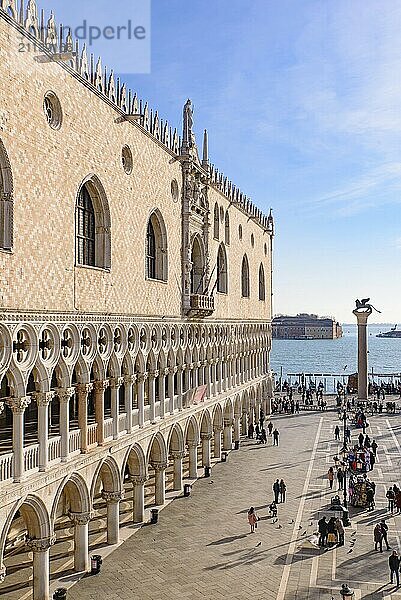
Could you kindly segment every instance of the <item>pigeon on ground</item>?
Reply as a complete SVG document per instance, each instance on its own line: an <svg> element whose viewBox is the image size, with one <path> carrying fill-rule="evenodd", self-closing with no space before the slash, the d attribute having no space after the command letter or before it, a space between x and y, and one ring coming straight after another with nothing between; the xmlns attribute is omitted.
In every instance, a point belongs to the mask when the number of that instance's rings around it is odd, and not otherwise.
<svg viewBox="0 0 401 600"><path fill-rule="evenodd" d="M208 484L212 484L215 482L212 480L208 482L210 483Z"/></svg>
<svg viewBox="0 0 401 600"><path fill-rule="evenodd" d="M306 529L302 534L302 536L306 535L307 533Z"/></svg>
<svg viewBox="0 0 401 600"><path fill-rule="evenodd" d="M294 519L290 519L292 520L288 523L290 524L293 524L295 522Z"/></svg>
<svg viewBox="0 0 401 600"><path fill-rule="evenodd" d="M282 528L282 525L281 524L277 524L279 525L275 528L278 529Z"/></svg>
<svg viewBox="0 0 401 600"><path fill-rule="evenodd" d="M255 547L257 547L261 546L262 542L260 540Z"/></svg>
<svg viewBox="0 0 401 600"><path fill-rule="evenodd" d="M353 551L352 547L347 553L352 553Z"/></svg>
<svg viewBox="0 0 401 600"><path fill-rule="evenodd" d="M300 524L298 527L298 529L302 529L302 525Z"/></svg>

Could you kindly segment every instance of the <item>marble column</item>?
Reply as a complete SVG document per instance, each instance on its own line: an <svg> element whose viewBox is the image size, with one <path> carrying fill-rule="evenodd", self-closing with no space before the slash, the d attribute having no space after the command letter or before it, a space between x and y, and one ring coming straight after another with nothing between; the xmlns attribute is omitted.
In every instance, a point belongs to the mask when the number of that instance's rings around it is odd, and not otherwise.
<svg viewBox="0 0 401 600"><path fill-rule="evenodd" d="M130 434L132 431L132 405L133 389L133 385L136 379L134 375L129 375L124 375L124 398L125 402L126 422L127 433Z"/></svg>
<svg viewBox="0 0 401 600"><path fill-rule="evenodd" d="M37 392L32 395L38 407L38 430L39 452L39 471L43 472L46 471L48 464L48 451L49 429L49 405L55 394L54 390L49 392Z"/></svg>
<svg viewBox="0 0 401 600"><path fill-rule="evenodd" d="M13 414L13 435L12 439L13 445L13 461L14 469L13 467L14 482L19 484L24 474L24 414L25 410L31 401L31 397L27 396L26 397L16 398L8 398L6 402Z"/></svg>
<svg viewBox="0 0 401 600"><path fill-rule="evenodd" d="M221 456L221 455L222 443L221 445L222 437L221 435L222 431L222 427L214 427L213 431L214 433L214 458L220 460Z"/></svg>
<svg viewBox="0 0 401 600"><path fill-rule="evenodd" d="M153 462L152 465L155 471L155 504L160 506L164 505L165 501L165 475L167 464L165 463Z"/></svg>
<svg viewBox="0 0 401 600"><path fill-rule="evenodd" d="M140 523L144 521L144 492L145 484L147 480L147 476L143 476L131 476L130 479L133 485L133 523Z"/></svg>
<svg viewBox="0 0 401 600"><path fill-rule="evenodd" d="M183 402L183 370L182 366L178 366L177 369L177 406L178 410L182 410Z"/></svg>
<svg viewBox="0 0 401 600"><path fill-rule="evenodd" d="M205 467L210 467L211 465L211 442L212 434L210 433L201 433L202 451L202 466Z"/></svg>
<svg viewBox="0 0 401 600"><path fill-rule="evenodd" d="M137 395L138 409L139 427L143 428L144 424L144 390L145 382L147 377L147 373L137 373Z"/></svg>
<svg viewBox="0 0 401 600"><path fill-rule="evenodd" d="M240 442L240 437L241 433L240 432L241 428L240 417L239 415L235 415L234 418L234 442Z"/></svg>
<svg viewBox="0 0 401 600"><path fill-rule="evenodd" d="M150 422L154 424L156 422L155 399L155 381L159 374L159 370L154 370L156 371L149 372L148 377L149 402L150 408Z"/></svg>
<svg viewBox="0 0 401 600"><path fill-rule="evenodd" d="M182 490L183 470L183 459L186 454L182 451L173 451L170 456L173 460L174 473L173 474L173 490L178 491Z"/></svg>
<svg viewBox="0 0 401 600"><path fill-rule="evenodd" d="M60 420L59 425L61 440L61 462L67 462L69 457L69 413L70 401L75 392L74 386L69 388L58 388L56 391L59 400L60 410Z"/></svg>
<svg viewBox="0 0 401 600"><path fill-rule="evenodd" d="M49 586L50 576L50 548L55 542L55 535L49 538L35 539L29 539L26 544L29 550L33 552L33 600L49 600L50 596Z"/></svg>
<svg viewBox="0 0 401 600"><path fill-rule="evenodd" d="M226 420L225 418L224 422L223 437L223 450L231 450L232 448L232 420Z"/></svg>
<svg viewBox="0 0 401 600"><path fill-rule="evenodd" d="M169 367L168 382L168 387L169 401L170 399L169 406L169 410L170 414L174 414L174 376L176 372L177 368L178 367L171 367L170 369Z"/></svg>
<svg viewBox="0 0 401 600"><path fill-rule="evenodd" d="M247 413L243 412L242 414L241 421L241 427L242 435L248 435L248 425L247 421L248 421Z"/></svg>
<svg viewBox="0 0 401 600"><path fill-rule="evenodd" d="M123 377L113 377L109 380L111 391L111 409L112 423L113 439L117 440L119 436L119 390L123 382Z"/></svg>
<svg viewBox="0 0 401 600"><path fill-rule="evenodd" d="M109 384L109 380L105 380L101 381L99 380L94 382L93 386L94 392L95 416L96 421L97 425L97 442L100 447L104 444L104 394Z"/></svg>
<svg viewBox="0 0 401 600"><path fill-rule="evenodd" d="M87 572L89 569L89 536L88 525L92 515L88 512L84 512L80 513L70 512L69 516L74 525L74 568L76 572Z"/></svg>
<svg viewBox="0 0 401 600"><path fill-rule="evenodd" d="M205 384L207 388L207 398L211 398L211 360L207 360L206 362L205 371Z"/></svg>
<svg viewBox="0 0 401 600"><path fill-rule="evenodd" d="M93 388L93 384L78 384L76 387L78 398L78 423L81 433L81 453L83 454L87 453L88 449L88 429L87 424L88 418L88 395Z"/></svg>
<svg viewBox="0 0 401 600"><path fill-rule="evenodd" d="M106 501L107 509L107 543L110 545L119 544L119 510L120 502L123 496L121 491L113 492L102 490L102 498Z"/></svg>
<svg viewBox="0 0 401 600"><path fill-rule="evenodd" d="M189 458L189 477L192 478L197 478L198 476L197 455L197 451L198 443L196 442L191 442L188 444Z"/></svg>
<svg viewBox="0 0 401 600"><path fill-rule="evenodd" d="M367 322L368 318L372 313L372 308L368 305L362 309L355 309L353 312L357 319L358 331L358 400L367 401L368 395L368 375L367 352Z"/></svg>
<svg viewBox="0 0 401 600"><path fill-rule="evenodd" d="M218 393L221 393L223 389L223 368L222 359L218 359L218 361L216 367L217 390Z"/></svg>
<svg viewBox="0 0 401 600"><path fill-rule="evenodd" d="M165 413L166 388L166 377L168 376L169 370L170 369L165 368L160 370L159 381L159 390L160 412L160 417L164 419Z"/></svg>

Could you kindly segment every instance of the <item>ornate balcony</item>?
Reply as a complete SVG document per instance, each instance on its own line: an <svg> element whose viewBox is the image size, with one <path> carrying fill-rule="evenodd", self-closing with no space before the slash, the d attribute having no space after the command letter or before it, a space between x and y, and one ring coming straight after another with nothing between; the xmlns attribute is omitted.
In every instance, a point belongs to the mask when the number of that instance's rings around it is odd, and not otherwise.
<svg viewBox="0 0 401 600"><path fill-rule="evenodd" d="M191 316L198 317L198 318L210 316L215 310L214 303L214 298L213 296L198 294L192 294L190 299L191 301L191 308L190 310Z"/></svg>

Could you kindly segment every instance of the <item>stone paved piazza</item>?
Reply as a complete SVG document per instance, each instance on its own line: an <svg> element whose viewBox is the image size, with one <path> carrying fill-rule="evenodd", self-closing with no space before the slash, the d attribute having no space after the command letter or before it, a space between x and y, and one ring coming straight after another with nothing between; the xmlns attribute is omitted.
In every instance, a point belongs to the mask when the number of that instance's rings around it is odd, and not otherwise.
<svg viewBox="0 0 401 600"><path fill-rule="evenodd" d="M397 416L380 415L370 419L369 436L377 439L379 460L371 476L377 484L375 512L351 511L352 526L346 529L345 546L325 552L299 548L301 541L316 528L309 523L330 500L326 472L337 449L333 433L337 418L334 412L275 417L274 422L281 432L279 448L269 445L265 447L244 439L239 452L232 451L226 463L215 464L210 479L201 479L195 483L190 498L179 497L161 512L159 524L144 526L105 561L100 576L84 578L69 591L69 600L121 599L144 600L204 599L259 600L328 600L339 597L341 583L346 582L355 589L355 600L397 599L401 597L389 583L388 552L376 553L372 545L374 524L388 513L384 496L386 486L399 480L399 466L401 462L400 438L401 434ZM285 478L288 488L288 502L279 508L279 527L268 518L267 504L272 500L271 486L277 477ZM398 532L401 516L388 518L390 546L399 550ZM247 510L251 504L255 506L261 519L256 534L248 534ZM351 534L357 541L351 546Z"/></svg>

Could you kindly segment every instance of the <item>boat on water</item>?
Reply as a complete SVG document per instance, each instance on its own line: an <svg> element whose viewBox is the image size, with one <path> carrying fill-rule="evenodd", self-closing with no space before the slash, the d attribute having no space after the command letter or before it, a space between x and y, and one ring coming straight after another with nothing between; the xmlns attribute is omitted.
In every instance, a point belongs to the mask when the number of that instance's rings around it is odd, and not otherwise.
<svg viewBox="0 0 401 600"><path fill-rule="evenodd" d="M386 332L377 334L376 337L383 338L401 338L401 330L397 330L397 323L395 326L388 331Z"/></svg>

